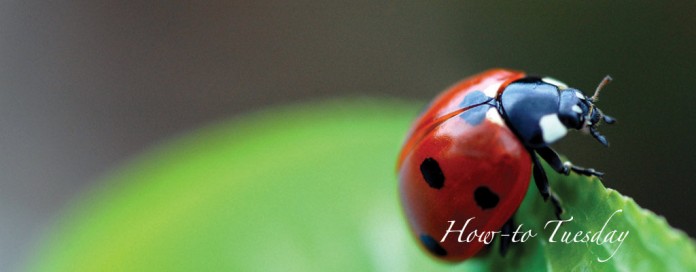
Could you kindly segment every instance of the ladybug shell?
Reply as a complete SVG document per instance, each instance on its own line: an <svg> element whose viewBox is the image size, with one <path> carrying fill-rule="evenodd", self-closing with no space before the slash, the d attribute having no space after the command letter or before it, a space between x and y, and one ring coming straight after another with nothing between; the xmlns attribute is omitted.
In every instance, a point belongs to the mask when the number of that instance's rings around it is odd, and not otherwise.
<svg viewBox="0 0 696 272"><path fill-rule="evenodd" d="M523 200L530 181L532 165L529 153L515 135L506 125L494 106L495 101L488 100L488 104L466 110L462 109L470 98L496 98L507 84L524 76L522 72L496 69L466 79L451 87L436 98L428 109L418 118L410 132L397 163L400 195L407 219L413 233L421 245L432 254L446 261L461 261L475 255L485 244L477 238L470 242L458 242L459 232L449 232L444 242L440 242L450 226L450 221L456 221L451 230L461 230L468 219L473 218L461 236L464 241L471 232L483 233L499 231L503 225L515 212Z"/></svg>

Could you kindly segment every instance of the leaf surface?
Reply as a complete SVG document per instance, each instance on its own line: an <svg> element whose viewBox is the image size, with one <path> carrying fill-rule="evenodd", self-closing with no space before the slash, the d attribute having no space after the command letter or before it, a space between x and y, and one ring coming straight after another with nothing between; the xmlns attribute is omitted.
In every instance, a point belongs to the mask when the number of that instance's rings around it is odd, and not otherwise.
<svg viewBox="0 0 696 272"><path fill-rule="evenodd" d="M563 177L551 174L550 181L566 209L565 219L573 216L574 220L563 225L559 231L598 231L615 210L624 210L612 218L605 230L630 231L619 250L615 244L572 243L549 243L550 230L542 227L553 218L551 206L541 200L535 188L531 188L516 217L523 230L530 229L539 235L523 243L516 243L505 258L497 255L497 249L482 257L453 265L435 261L422 252L409 234L398 203L395 160L404 136L417 111L413 104L375 100L341 100L315 104L288 107L257 113L244 118L212 125L155 148L112 173L66 208L28 264L29 271L415 271L541 270L658 271L696 270L696 255L693 241L683 233L668 226L664 219L638 207L632 200L604 187L598 180L574 175ZM614 256L604 263L597 260L606 258L616 250Z"/></svg>

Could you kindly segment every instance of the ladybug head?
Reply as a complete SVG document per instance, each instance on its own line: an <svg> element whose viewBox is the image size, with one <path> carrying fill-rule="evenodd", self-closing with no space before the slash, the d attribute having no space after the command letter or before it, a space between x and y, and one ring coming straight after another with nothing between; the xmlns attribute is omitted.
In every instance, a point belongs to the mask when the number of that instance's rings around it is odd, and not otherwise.
<svg viewBox="0 0 696 272"><path fill-rule="evenodd" d="M561 91L559 110L559 117L562 123L568 128L572 128L586 132L590 134L602 144L608 147L608 142L604 136L597 131L596 126L602 121L608 124L612 124L617 121L613 118L604 114L595 104L598 100L598 96L603 87L613 79L607 75L600 83L592 97L588 97L580 91L576 89L568 88Z"/></svg>

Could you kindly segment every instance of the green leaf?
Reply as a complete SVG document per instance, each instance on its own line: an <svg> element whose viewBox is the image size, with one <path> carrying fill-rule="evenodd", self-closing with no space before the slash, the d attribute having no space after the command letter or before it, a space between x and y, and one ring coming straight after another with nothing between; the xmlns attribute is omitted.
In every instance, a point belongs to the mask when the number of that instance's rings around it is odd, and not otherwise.
<svg viewBox="0 0 696 272"><path fill-rule="evenodd" d="M554 235L554 230L558 224L549 203L543 201L532 182L525 199L515 217L518 225L522 223L522 230L531 229L539 235L521 244L512 245L512 258L504 258L494 254L488 257L485 261L492 270L565 271L696 271L696 251L693 240L681 231L671 228L664 218L639 207L631 198L620 195L617 191L604 187L598 178L575 175L563 176L554 172L547 165L546 170L552 187L560 198L565 211L561 219L568 220L572 217L572 221L563 222ZM566 243L562 241L562 235L567 232L572 235L580 234L577 242ZM590 239L597 234L598 241L583 241L582 238L587 233ZM618 238L622 232L627 233L624 241L619 243ZM530 267L528 263L533 263L536 267ZM571 242L574 236L569 236Z"/></svg>
<svg viewBox="0 0 696 272"><path fill-rule="evenodd" d="M239 120L212 125L149 151L107 177L90 191L86 192L61 215L27 266L28 271L388 271L540 270L636 270L655 271L696 270L694 243L684 233L670 228L662 218L640 208L631 200L603 187L599 181L578 176L562 177L550 175L552 186L563 200L567 218L572 215L575 219L560 228L566 231L597 231L615 210L624 209L607 224L607 229L629 231L624 243L608 261L601 263L596 258L607 258L617 245L599 245L588 243L564 244L547 242L551 231L543 229L543 223L554 218L549 204L542 202L535 188L531 188L516 218L523 227L539 234L525 243L514 244L506 258L492 252L480 258L453 265L435 261L421 251L409 234L397 199L395 169L396 156L405 133L417 112L414 105L391 101L343 100L305 106L295 106L258 113Z"/></svg>

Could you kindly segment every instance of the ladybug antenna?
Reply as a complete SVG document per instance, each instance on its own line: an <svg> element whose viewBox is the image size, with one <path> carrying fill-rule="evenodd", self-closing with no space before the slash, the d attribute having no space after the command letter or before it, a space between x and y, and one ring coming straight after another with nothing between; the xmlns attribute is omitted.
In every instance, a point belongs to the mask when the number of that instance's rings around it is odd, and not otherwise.
<svg viewBox="0 0 696 272"><path fill-rule="evenodd" d="M591 96L588 100L592 102L592 105L590 106L589 113L590 111L591 113L595 106L593 105L598 101L598 97L600 92L607 84L613 80L611 76L607 75L606 75L599 84L596 89L595 92L592 97Z"/></svg>
<svg viewBox="0 0 696 272"><path fill-rule="evenodd" d="M610 75L606 75L603 79L599 84L595 92L591 98L590 98L593 103L598 101L598 97L600 92L607 84L613 80Z"/></svg>

